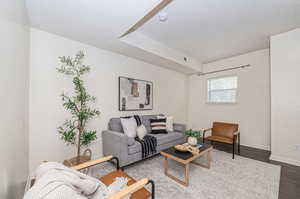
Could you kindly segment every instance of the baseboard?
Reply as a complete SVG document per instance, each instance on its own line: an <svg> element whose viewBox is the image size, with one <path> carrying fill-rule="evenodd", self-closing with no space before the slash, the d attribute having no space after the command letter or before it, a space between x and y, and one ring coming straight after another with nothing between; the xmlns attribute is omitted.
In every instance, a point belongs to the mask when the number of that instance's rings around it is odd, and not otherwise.
<svg viewBox="0 0 300 199"><path fill-rule="evenodd" d="M285 163L297 166L300 166L300 161L287 158L275 155L272 155L271 153L270 160L272 160Z"/></svg>
<svg viewBox="0 0 300 199"><path fill-rule="evenodd" d="M249 145L241 143L241 145L248 147L255 148L255 149L259 149L263 150L270 151L270 147L268 146L257 146Z"/></svg>

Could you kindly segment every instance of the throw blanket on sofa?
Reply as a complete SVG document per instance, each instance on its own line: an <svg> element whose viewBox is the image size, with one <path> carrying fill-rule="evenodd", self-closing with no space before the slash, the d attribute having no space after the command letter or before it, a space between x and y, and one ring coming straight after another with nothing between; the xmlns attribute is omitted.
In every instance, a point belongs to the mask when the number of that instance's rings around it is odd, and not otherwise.
<svg viewBox="0 0 300 199"><path fill-rule="evenodd" d="M157 149L157 139L153 136L147 135L142 139L144 140L140 140L137 136L135 139L137 141L141 144L142 150L142 159L146 158L151 155L155 154L157 152L156 147Z"/></svg>
<svg viewBox="0 0 300 199"><path fill-rule="evenodd" d="M35 180L34 186L29 189L26 193L23 199L89 199L104 199L126 187L129 179L125 178L116 178L115 182L108 187L100 181L96 179L79 172L66 167L60 163L52 162L48 162L42 164L36 171L33 177Z"/></svg>
<svg viewBox="0 0 300 199"><path fill-rule="evenodd" d="M157 153L157 149L156 151L157 145L157 141L156 137L150 135L146 135L142 140L137 137L134 139L141 144L142 150L142 159L147 158L147 157L156 153ZM141 120L139 115L134 115L135 121L136 119L137 126L141 126L142 124Z"/></svg>

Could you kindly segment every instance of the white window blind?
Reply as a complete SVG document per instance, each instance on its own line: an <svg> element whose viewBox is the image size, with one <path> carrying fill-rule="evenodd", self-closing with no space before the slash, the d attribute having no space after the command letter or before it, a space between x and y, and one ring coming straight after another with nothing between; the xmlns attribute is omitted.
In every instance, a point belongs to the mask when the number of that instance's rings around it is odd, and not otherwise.
<svg viewBox="0 0 300 199"><path fill-rule="evenodd" d="M238 82L238 77L236 76L228 76L226 77L215 78L209 79L207 80L208 90L208 94L207 94L209 103L234 103L236 102Z"/></svg>

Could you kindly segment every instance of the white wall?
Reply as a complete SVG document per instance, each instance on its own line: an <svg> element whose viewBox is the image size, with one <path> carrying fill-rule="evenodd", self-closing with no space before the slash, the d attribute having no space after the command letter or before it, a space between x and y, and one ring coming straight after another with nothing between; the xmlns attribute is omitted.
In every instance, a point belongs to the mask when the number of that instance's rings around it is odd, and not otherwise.
<svg viewBox="0 0 300 199"><path fill-rule="evenodd" d="M30 74L30 119L29 126L30 132L30 145L29 149L30 163L30 170L34 169L42 160L50 160L62 161L67 158L73 157L76 153L75 148L71 146L67 147L59 137L57 127L68 117L68 113L62 108L62 102L59 96L63 90L68 91L72 91L71 83L69 79L56 72L56 68L59 64L58 57L65 55L73 55L80 50L84 50L87 54L86 63L92 66L92 70L86 79L86 85L91 94L95 95L97 99L96 107L101 111L102 115L89 125L98 131L98 141L91 146L92 149L96 156L101 155L101 131L107 128L108 118L134 114L130 112L118 112L118 76L124 76L152 81L154 84L154 111L149 111L137 112L139 114L163 113L175 116L175 122L186 122L187 113L186 109L187 83L187 76L180 73L156 66L152 65L130 58L67 39L31 28Z"/></svg>
<svg viewBox="0 0 300 199"><path fill-rule="evenodd" d="M274 36L271 37L271 95L272 129L272 150L271 159L294 164L300 166L300 92L299 88L300 82L300 28L292 31Z"/></svg>
<svg viewBox="0 0 300 199"><path fill-rule="evenodd" d="M0 83L0 102L1 106L0 123L0 156L1 160L0 169L0 199L20 199L23 193L28 171L27 128L26 129L27 105L27 99L28 89L27 85L28 77L28 62L29 40L29 30L27 26L27 19L24 2L19 0L7 0L1 1L0 12L0 58L1 62Z"/></svg>
<svg viewBox="0 0 300 199"><path fill-rule="evenodd" d="M189 78L189 102L188 115L189 127L197 129L211 127L213 121L220 121L236 123L240 123L241 137L241 144L252 147L269 150L270 148L270 95L269 60L269 49L265 49L234 57L203 65L203 72L213 71L216 70L250 64L252 67L230 71L222 72L204 76L198 76L194 75ZM223 76L226 75L238 75L238 89L237 104L210 104L206 103L207 79L213 77Z"/></svg>

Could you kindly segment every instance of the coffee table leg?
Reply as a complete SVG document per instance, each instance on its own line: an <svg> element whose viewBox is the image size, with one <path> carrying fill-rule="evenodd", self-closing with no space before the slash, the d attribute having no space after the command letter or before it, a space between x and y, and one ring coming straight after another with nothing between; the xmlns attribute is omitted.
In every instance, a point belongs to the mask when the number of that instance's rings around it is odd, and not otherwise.
<svg viewBox="0 0 300 199"><path fill-rule="evenodd" d="M189 164L185 164L185 180L183 181L168 173L168 159L169 158L165 157L164 164L164 172L166 176L181 184L185 186L188 186L189 184Z"/></svg>
<svg viewBox="0 0 300 199"><path fill-rule="evenodd" d="M212 150L210 150L209 152L208 150L206 157L207 155L206 159L207 157L207 165L202 164L197 162L190 162L198 166L209 169L211 166L212 156L211 152L212 154Z"/></svg>
<svg viewBox="0 0 300 199"><path fill-rule="evenodd" d="M212 151L209 151L207 155L208 167L209 169L211 167L212 157Z"/></svg>
<svg viewBox="0 0 300 199"><path fill-rule="evenodd" d="M189 178L190 164L189 163L185 165L185 185L188 186L189 184Z"/></svg>
<svg viewBox="0 0 300 199"><path fill-rule="evenodd" d="M165 175L168 175L168 159L169 158L165 157L164 164L164 169Z"/></svg>

